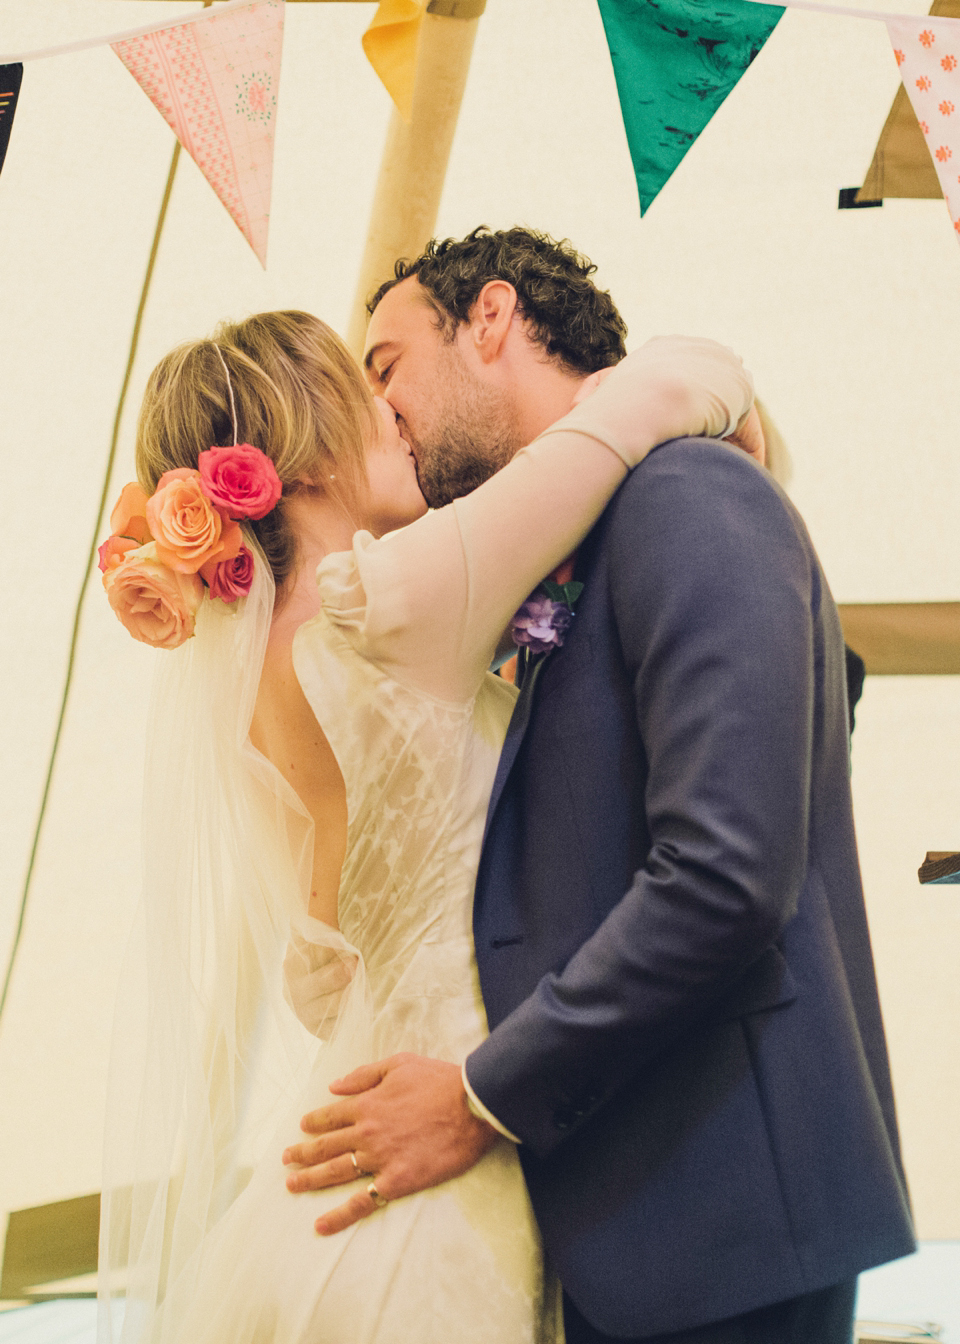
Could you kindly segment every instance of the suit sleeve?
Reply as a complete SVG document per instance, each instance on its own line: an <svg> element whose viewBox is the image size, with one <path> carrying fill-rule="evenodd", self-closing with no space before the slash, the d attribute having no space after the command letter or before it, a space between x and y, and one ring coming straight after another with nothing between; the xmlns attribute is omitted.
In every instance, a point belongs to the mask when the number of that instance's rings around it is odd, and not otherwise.
<svg viewBox="0 0 960 1344"><path fill-rule="evenodd" d="M812 750L814 678L813 610L818 599L810 554L792 515L764 473L730 449L688 440L660 450L633 474L614 503L604 544L608 549L612 616L634 694L637 726L649 769L645 803L651 846L644 865L592 936L558 973L550 973L467 1060L466 1072L479 1099L538 1155L544 1156L571 1134L631 1076L698 1022L777 938L795 909L805 867Z"/></svg>

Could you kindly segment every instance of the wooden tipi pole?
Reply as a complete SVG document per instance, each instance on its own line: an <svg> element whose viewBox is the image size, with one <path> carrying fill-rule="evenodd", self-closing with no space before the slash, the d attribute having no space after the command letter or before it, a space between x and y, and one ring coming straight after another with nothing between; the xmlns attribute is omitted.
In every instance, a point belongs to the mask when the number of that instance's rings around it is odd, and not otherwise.
<svg viewBox="0 0 960 1344"><path fill-rule="evenodd" d="M480 15L487 0L432 0L423 19L419 41L411 120L406 123L394 109L391 114L346 341L358 358L362 351L367 322L366 301L379 285L391 276L396 259L416 256L433 233Z"/></svg>

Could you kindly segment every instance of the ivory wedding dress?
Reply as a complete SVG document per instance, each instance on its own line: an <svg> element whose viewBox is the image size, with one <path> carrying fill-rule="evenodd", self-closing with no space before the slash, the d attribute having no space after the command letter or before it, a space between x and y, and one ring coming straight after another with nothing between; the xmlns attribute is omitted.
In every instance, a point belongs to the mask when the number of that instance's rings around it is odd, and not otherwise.
<svg viewBox="0 0 960 1344"><path fill-rule="evenodd" d="M138 988L143 1026L138 1047L119 1047L108 1138L102 1264L107 1293L127 1288L123 1339L168 1344L553 1344L562 1339L558 1287L545 1268L515 1148L503 1139L468 1173L433 1190L397 1200L340 1234L318 1238L313 1221L358 1186L294 1195L287 1191L281 1151L299 1138L300 1115L330 1100L326 1084L360 1064L405 1050L460 1063L487 1031L473 952L472 896L488 800L516 693L486 670L508 618L541 577L580 542L623 474L607 447L588 448L607 463L591 477L562 471L566 444L545 435L483 490L380 540L359 532L351 552L327 556L317 571L322 610L296 633L293 662L300 684L341 766L347 792L348 834L336 930L306 916L313 826L289 785L246 740L274 602L269 570L258 555L254 589L236 613L205 601L196 638L167 660L155 699L146 805L165 819L146 855L147 895L139 945L148 969L144 980L131 968L131 995L120 1028L134 1030ZM691 416L691 427L725 433L750 403L748 380L733 364L712 374L722 393ZM666 434L653 421L638 427L633 462ZM143 1074L127 1077L136 1050L146 1052ZM104 1312L100 1339L113 1338Z"/></svg>

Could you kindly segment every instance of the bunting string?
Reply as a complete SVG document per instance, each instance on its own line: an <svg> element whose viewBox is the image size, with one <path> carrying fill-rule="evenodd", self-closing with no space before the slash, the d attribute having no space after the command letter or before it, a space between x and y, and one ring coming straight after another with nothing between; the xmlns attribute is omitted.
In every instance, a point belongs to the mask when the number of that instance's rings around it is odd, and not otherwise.
<svg viewBox="0 0 960 1344"><path fill-rule="evenodd" d="M940 16L909 14L861 9L816 3L815 0L777 0L777 5L771 5L768 0L749 0L749 3L760 5L769 9L797 9L844 17L863 19L887 23L894 22L919 23L923 26L934 23L957 24L960 20Z"/></svg>
<svg viewBox="0 0 960 1344"><path fill-rule="evenodd" d="M159 21L151 24L106 35L83 39L71 43L10 55L0 55L0 65L10 63L20 63L67 54L109 45L171 28L204 21L210 18L205 5L204 9L177 18ZM218 18L229 11L253 7L259 0L226 0L216 11Z"/></svg>
<svg viewBox="0 0 960 1344"><path fill-rule="evenodd" d="M365 54L404 119L410 120L419 32L428 0L381 0L362 41ZM121 42L197 22L207 16L201 11L177 19L161 21L131 29L22 53L0 56L0 64L19 63L69 54ZM227 0L217 6L217 14L222 15L230 10L251 7L257 0Z"/></svg>

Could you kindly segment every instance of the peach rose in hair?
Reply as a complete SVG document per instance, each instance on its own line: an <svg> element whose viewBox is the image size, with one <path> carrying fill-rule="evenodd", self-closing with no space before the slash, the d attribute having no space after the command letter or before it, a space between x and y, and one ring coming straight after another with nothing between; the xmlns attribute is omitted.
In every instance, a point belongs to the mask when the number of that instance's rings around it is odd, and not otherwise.
<svg viewBox="0 0 960 1344"><path fill-rule="evenodd" d="M231 559L238 554L242 543L242 534L238 523L224 517L205 495L199 471L188 468L179 468L164 473L146 507L147 522L155 539L159 561L181 573L194 574L208 562Z"/></svg>
<svg viewBox="0 0 960 1344"><path fill-rule="evenodd" d="M136 545L144 545L152 539L146 516L148 499L140 485L134 482L124 486L118 501L111 515L111 532L116 536L132 539Z"/></svg>
<svg viewBox="0 0 960 1344"><path fill-rule="evenodd" d="M127 553L125 560L104 572L103 583L110 604L121 623L135 639L157 648L171 649L179 647L194 634L196 613L206 590L197 575L175 572L159 561L156 544L152 543Z"/></svg>
<svg viewBox="0 0 960 1344"><path fill-rule="evenodd" d="M138 548L138 542L129 537L112 535L98 548L98 568L104 572L119 565L127 553Z"/></svg>

